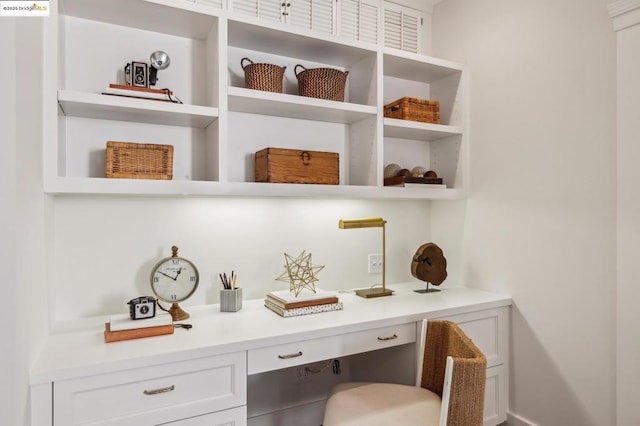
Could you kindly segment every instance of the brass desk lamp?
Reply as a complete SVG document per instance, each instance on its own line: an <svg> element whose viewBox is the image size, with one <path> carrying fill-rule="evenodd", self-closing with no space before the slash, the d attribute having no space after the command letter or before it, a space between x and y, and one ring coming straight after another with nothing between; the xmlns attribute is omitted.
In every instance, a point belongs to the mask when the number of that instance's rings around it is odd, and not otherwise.
<svg viewBox="0 0 640 426"><path fill-rule="evenodd" d="M370 218L350 219L340 219L339 224L340 229L368 228L373 227L377 227L382 228L382 288L371 288L355 290L356 295L366 298L385 296L389 296L393 294L393 290L387 290L385 276L386 276L385 235L385 227L386 221L380 217L368 217Z"/></svg>

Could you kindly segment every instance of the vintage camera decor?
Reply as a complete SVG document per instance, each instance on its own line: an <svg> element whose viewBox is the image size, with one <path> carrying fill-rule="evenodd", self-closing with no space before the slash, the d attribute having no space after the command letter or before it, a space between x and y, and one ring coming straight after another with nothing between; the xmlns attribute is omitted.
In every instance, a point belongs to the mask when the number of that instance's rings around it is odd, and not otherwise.
<svg viewBox="0 0 640 426"><path fill-rule="evenodd" d="M156 306L156 299L152 297L148 296L142 296L128 301L130 318L133 320L137 320L142 319L151 318L155 316Z"/></svg>
<svg viewBox="0 0 640 426"><path fill-rule="evenodd" d="M127 85L132 86L149 88L149 81L148 64L141 62L132 62L126 64L124 69L125 73L125 81Z"/></svg>
<svg viewBox="0 0 640 426"><path fill-rule="evenodd" d="M143 87L148 88L155 85L158 79L157 74L158 70L166 69L170 64L170 59L167 53L160 51L154 51L150 56L150 65L143 62L133 62L127 63L124 68L125 80L126 85L138 87Z"/></svg>

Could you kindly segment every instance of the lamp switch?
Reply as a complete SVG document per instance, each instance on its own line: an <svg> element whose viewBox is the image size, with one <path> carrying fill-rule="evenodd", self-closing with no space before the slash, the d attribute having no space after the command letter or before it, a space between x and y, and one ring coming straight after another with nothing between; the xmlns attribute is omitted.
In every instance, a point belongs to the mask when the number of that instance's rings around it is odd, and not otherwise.
<svg viewBox="0 0 640 426"><path fill-rule="evenodd" d="M368 257L368 273L371 274L377 274L382 273L382 270L383 258L382 254L369 254Z"/></svg>

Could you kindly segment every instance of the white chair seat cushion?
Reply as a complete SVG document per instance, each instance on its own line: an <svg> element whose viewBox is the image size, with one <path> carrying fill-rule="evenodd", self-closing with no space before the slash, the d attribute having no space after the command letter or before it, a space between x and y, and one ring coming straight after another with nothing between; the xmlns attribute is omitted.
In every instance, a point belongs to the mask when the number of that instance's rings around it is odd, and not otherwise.
<svg viewBox="0 0 640 426"><path fill-rule="evenodd" d="M323 426L378 426L400 425L404 426L417 425L425 426L430 425L438 425L440 420L441 398L436 394L421 387L384 383L349 382L337 385L333 388L327 400Z"/></svg>

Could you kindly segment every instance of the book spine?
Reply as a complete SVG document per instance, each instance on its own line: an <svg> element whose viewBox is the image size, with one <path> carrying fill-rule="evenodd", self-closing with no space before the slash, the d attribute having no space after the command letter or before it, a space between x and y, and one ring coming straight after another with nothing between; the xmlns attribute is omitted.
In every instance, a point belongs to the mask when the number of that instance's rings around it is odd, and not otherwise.
<svg viewBox="0 0 640 426"><path fill-rule="evenodd" d="M314 300L303 301L297 302L283 302L277 299L267 295L267 300L271 303L280 307L284 309L292 309L318 305L332 303L336 303L339 301L338 297L332 297Z"/></svg>
<svg viewBox="0 0 640 426"><path fill-rule="evenodd" d="M332 303L299 308L289 309L283 309L265 300L265 306L275 312L284 317L291 317L311 314L341 310L344 308L342 302Z"/></svg>
<svg viewBox="0 0 640 426"><path fill-rule="evenodd" d="M160 326L126 330L116 331L111 331L109 323L105 323L105 327L104 336L106 344L107 343L128 340L169 334L173 334L174 330L173 324L169 325Z"/></svg>
<svg viewBox="0 0 640 426"><path fill-rule="evenodd" d="M108 89L101 93L107 95L121 96L134 98L149 99L166 101L170 101L169 95L160 93L155 93L137 92L118 89Z"/></svg>
<svg viewBox="0 0 640 426"><path fill-rule="evenodd" d="M141 92L161 94L173 94L172 90L164 89L158 89L141 87L137 86L133 86L114 84L109 84L109 89L119 89L126 90L134 92Z"/></svg>

